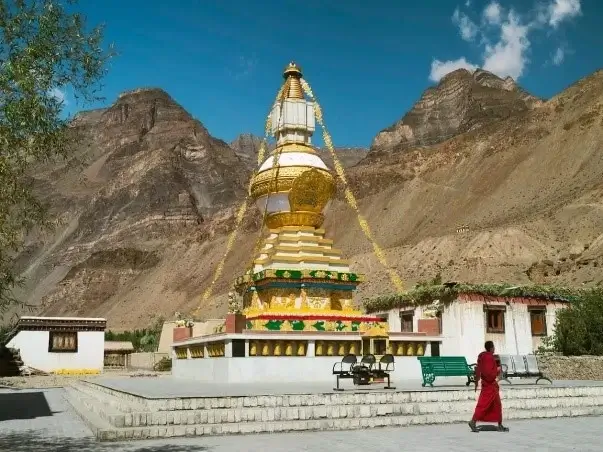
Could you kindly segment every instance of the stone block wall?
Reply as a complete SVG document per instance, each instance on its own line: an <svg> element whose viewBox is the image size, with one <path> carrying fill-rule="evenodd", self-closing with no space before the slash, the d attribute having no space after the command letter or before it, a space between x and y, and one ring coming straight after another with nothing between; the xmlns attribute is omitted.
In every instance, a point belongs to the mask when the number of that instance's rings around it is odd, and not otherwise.
<svg viewBox="0 0 603 452"><path fill-rule="evenodd" d="M544 355L538 357L539 366L545 375L554 380L598 380L603 381L603 356L566 356Z"/></svg>

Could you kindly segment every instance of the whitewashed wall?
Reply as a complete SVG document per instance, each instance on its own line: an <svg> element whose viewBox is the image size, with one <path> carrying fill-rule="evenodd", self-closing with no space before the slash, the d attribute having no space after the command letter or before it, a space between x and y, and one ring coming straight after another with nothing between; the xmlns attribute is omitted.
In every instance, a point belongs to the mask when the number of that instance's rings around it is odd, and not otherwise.
<svg viewBox="0 0 603 452"><path fill-rule="evenodd" d="M341 357L278 357L214 358L184 359L172 359L172 375L177 378L192 379L205 382L224 383L237 383L262 382L271 383L294 382L314 383L323 382L334 382L335 378L332 374L332 369L335 362L341 361ZM403 380L410 381L419 381L421 377L420 364L416 357L395 357L395 370L391 375L392 382L398 383ZM348 385L353 384L348 379ZM343 381L341 385L347 385Z"/></svg>
<svg viewBox="0 0 603 452"><path fill-rule="evenodd" d="M74 353L48 353L49 331L21 331L8 343L8 347L18 349L24 364L33 368L48 372L52 372L61 369L95 369L102 372L104 361L104 331L90 331L78 332L78 351Z"/></svg>
<svg viewBox="0 0 603 452"><path fill-rule="evenodd" d="M456 302L444 308L442 315L442 342L439 353L443 356L465 356L469 363L475 362L477 356L483 349L485 341L490 340L494 342L497 354L531 354L537 349L543 337L533 337L531 333L530 316L527 303L510 303L506 308L505 317L505 334L486 334L486 325L484 309L484 302L472 301L470 302ZM548 303L546 315L547 335L553 335L556 318L556 312L565 306L559 303ZM400 313L411 309L395 309L388 312L388 319L391 332L401 332ZM422 317L423 307L417 307L414 312L414 332L418 331L418 320ZM501 302L488 302L488 305L506 305Z"/></svg>

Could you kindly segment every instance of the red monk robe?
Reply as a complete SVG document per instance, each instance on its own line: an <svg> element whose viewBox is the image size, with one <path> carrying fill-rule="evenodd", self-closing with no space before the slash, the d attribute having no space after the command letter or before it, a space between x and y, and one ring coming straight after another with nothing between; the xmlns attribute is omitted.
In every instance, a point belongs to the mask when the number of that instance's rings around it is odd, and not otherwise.
<svg viewBox="0 0 603 452"><path fill-rule="evenodd" d="M472 420L469 424L473 431L478 431L476 427L476 422L485 422L498 423L498 431L508 431L508 429L502 425L502 406L497 379L500 369L497 364L494 354L494 345L489 341L486 345L486 351L482 352L478 357L475 374L476 388L477 390L477 382L481 380L481 388L479 397Z"/></svg>

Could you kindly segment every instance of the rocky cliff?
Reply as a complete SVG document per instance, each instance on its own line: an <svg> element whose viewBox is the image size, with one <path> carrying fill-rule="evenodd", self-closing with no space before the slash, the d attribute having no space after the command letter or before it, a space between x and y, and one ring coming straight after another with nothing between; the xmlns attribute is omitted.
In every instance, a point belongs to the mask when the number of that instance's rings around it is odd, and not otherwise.
<svg viewBox="0 0 603 452"><path fill-rule="evenodd" d="M157 89L141 89L124 93L107 109L81 113L73 120L73 127L81 139L71 162L39 169L35 174L36 185L52 208L60 224L51 238L32 233L17 263L29 281L23 292L32 303L41 304L43 314L85 314L106 315L113 299L117 306L125 303L124 309L116 312L139 314L152 308L149 304L138 305L127 288L134 288L158 298L165 288L158 290L153 281L143 282L137 279L141 273L153 271L160 263L174 238L194 237L196 233L208 234L221 214L229 218L233 203L244 196L248 170L227 143L211 136L201 123L195 120L164 91Z"/></svg>
<svg viewBox="0 0 603 452"><path fill-rule="evenodd" d="M546 102L537 100L510 82L485 74L454 73L429 92L434 95L457 79L465 80L449 92L463 92L428 108L427 95L398 123L423 139L419 146L401 142L391 146L380 132L368 157L346 170L363 212L390 261L409 285L442 272L442 278L471 282L603 284L603 72L599 71ZM21 295L40 305L40 314L106 316L111 328L144 327L157 315L173 316L174 311L189 312L198 307L202 318L221 316L226 312L226 294L233 278L245 269L260 231L257 211L250 209L215 288L215 297L201 306L201 297L225 251L227 233L233 229L236 207L243 197L247 177L252 166L241 153L257 152L252 139L230 146L214 138L163 91L144 90L123 94L111 108L82 114L74 124L83 137L72 162L35 172L36 185L51 203L60 222L54 235L31 234L17 264L29 281ZM367 273L367 282L361 286L361 297L393 290L357 223L355 214L340 198L330 207L325 228L358 272ZM458 117L444 109L446 105L462 113ZM500 99L509 104L502 109Z"/></svg>
<svg viewBox="0 0 603 452"><path fill-rule="evenodd" d="M370 148L374 155L384 151L401 150L414 146L425 146L437 144L461 133L477 129L487 124L529 111L542 104L542 101L521 89L510 77L502 79L491 73L480 69L473 72L463 69L459 69L446 75L437 86L427 89L409 112L399 121L377 134Z"/></svg>

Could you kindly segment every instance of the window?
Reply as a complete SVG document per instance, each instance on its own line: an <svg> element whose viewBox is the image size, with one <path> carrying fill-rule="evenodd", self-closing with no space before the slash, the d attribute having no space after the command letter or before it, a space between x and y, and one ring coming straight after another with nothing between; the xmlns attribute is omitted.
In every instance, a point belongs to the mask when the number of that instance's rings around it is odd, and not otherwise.
<svg viewBox="0 0 603 452"><path fill-rule="evenodd" d="M413 332L413 327L414 311L405 311L400 313L401 325L401 332Z"/></svg>
<svg viewBox="0 0 603 452"><path fill-rule="evenodd" d="M384 322L388 322L389 316L388 314L377 314L376 316Z"/></svg>
<svg viewBox="0 0 603 452"><path fill-rule="evenodd" d="M69 353L73 353L78 351L78 339L77 332L58 332L50 331L49 334L49 346L48 351L53 353L60 352Z"/></svg>
<svg viewBox="0 0 603 452"><path fill-rule="evenodd" d="M547 336L546 317L546 308L533 308L529 309L531 329L532 336Z"/></svg>
<svg viewBox="0 0 603 452"><path fill-rule="evenodd" d="M486 325L486 332L499 334L505 332L505 318L504 320L505 311L504 307L500 307L484 306Z"/></svg>

